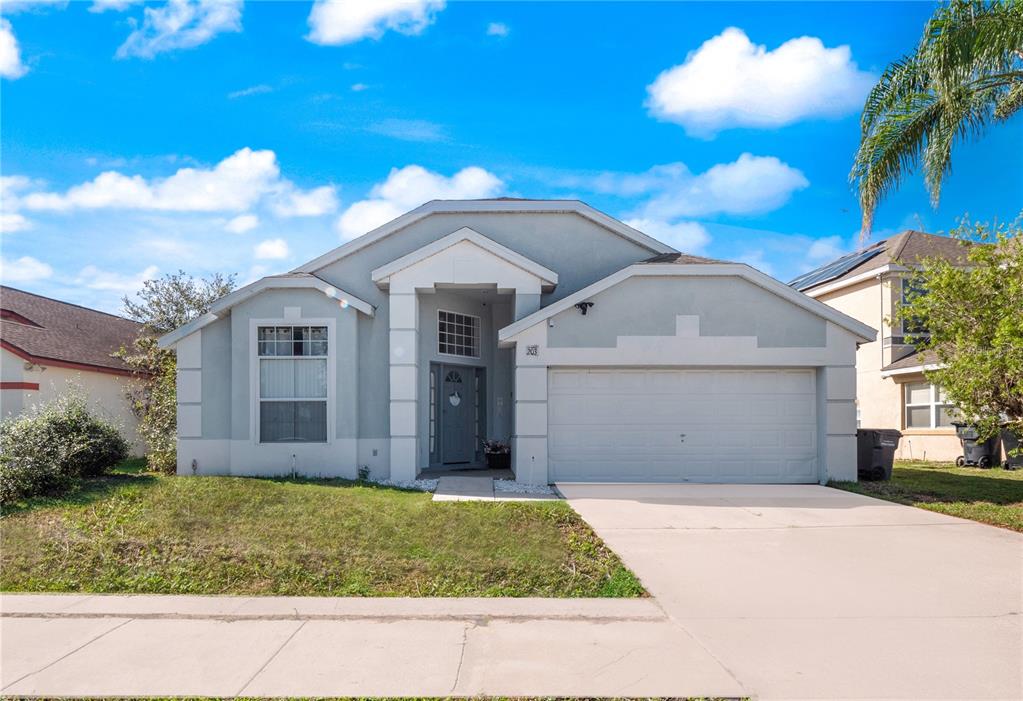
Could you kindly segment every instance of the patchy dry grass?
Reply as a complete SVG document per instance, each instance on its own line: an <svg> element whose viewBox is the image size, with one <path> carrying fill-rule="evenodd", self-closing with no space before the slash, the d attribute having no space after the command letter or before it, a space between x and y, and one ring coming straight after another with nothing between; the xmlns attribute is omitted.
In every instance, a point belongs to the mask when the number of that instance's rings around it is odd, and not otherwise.
<svg viewBox="0 0 1023 701"><path fill-rule="evenodd" d="M428 494L342 481L277 480L219 477L183 478L139 473L128 466L109 476L87 481L76 492L59 499L37 499L8 510L0 521L0 589L10 591L272 595L630 597L645 594L639 582L569 506L562 502L515 503L433 502Z"/></svg>
<svg viewBox="0 0 1023 701"><path fill-rule="evenodd" d="M1023 470L1010 471L1001 469L957 468L951 463L896 461L891 482L834 482L831 486L888 500L1018 531L1023 531Z"/></svg>

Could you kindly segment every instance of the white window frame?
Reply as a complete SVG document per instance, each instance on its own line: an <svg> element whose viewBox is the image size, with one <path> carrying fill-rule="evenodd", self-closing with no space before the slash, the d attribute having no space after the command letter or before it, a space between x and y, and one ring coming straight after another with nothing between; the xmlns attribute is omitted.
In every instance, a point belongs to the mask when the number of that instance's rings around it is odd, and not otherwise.
<svg viewBox="0 0 1023 701"><path fill-rule="evenodd" d="M336 437L336 351L337 340L335 320L330 318L284 318L250 319L249 326L250 424L250 443L262 446L285 446L290 450L302 446L321 446L334 444ZM260 396L260 359L270 356L258 356L258 329L262 326L286 326L290 327L323 326L327 327L327 355L326 442L276 442L262 443L260 435L260 407L262 400ZM277 398L269 401L321 401L318 399L303 398L297 399ZM301 356L308 358L321 358L324 356ZM275 356L287 359L295 359L290 356Z"/></svg>
<svg viewBox="0 0 1023 701"><path fill-rule="evenodd" d="M945 407L954 407L949 401L941 401L940 390L937 385L926 380L906 382L902 384L903 418L903 425L906 430L953 430L953 426L942 426L938 425L937 419L940 408ZM909 426L909 408L929 407L929 426ZM924 383L929 384L929 401L921 403L909 403L909 386Z"/></svg>
<svg viewBox="0 0 1023 701"><path fill-rule="evenodd" d="M473 359L478 360L481 358L482 346L482 321L480 316L452 310L442 309L437 309L437 316L436 324L437 334L437 342L436 349L437 355L450 358ZM440 352L441 313L448 314L452 314L475 319L478 336L475 340L476 355L466 355Z"/></svg>

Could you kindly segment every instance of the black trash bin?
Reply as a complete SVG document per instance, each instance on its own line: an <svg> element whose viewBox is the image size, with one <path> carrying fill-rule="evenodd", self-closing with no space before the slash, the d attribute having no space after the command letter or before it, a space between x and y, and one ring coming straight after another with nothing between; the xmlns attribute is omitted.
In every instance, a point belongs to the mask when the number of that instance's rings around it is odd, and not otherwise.
<svg viewBox="0 0 1023 701"><path fill-rule="evenodd" d="M964 454L956 459L956 465L960 467L967 466L975 466L983 468L989 468L999 464L1000 454L999 439L997 435L984 441L979 440L979 435L975 425L957 422L953 422L957 436L960 440Z"/></svg>
<svg viewBox="0 0 1023 701"><path fill-rule="evenodd" d="M901 438L901 433L893 429L857 429L858 477L863 480L891 480L895 451Z"/></svg>
<svg viewBox="0 0 1023 701"><path fill-rule="evenodd" d="M1015 432L1004 426L1001 430L1002 445L1004 458L1002 464L1003 469L1019 469L1023 468L1023 453L1012 455L1011 451L1015 450L1023 444L1023 435Z"/></svg>

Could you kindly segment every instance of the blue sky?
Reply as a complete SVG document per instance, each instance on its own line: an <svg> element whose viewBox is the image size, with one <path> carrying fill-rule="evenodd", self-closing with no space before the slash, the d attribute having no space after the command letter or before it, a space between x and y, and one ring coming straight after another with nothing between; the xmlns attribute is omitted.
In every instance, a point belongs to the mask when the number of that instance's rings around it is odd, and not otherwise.
<svg viewBox="0 0 1023 701"><path fill-rule="evenodd" d="M439 197L577 197L683 250L750 263L784 280L855 246L861 216L846 179L858 137L858 114L864 92L883 67L913 47L934 5L927 3L498 3L391 0L306 3L175 0L168 4L102 0L98 2L4 2L0 30L0 169L2 173L2 276L6 284L111 311L147 277L183 269L191 273L234 272L241 282L290 269L428 199ZM961 217L1013 219L1023 203L1023 123L1018 119L957 150L939 209L932 208L919 178L912 179L877 213L875 239L909 227L946 232Z"/></svg>

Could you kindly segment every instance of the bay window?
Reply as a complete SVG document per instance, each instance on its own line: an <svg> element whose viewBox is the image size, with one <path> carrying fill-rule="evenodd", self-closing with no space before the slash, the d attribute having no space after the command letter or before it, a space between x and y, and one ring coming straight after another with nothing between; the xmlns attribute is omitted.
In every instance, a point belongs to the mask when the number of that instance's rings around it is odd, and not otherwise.
<svg viewBox="0 0 1023 701"><path fill-rule="evenodd" d="M275 326L258 326L257 336L259 387L259 442L265 443L308 442L327 442L327 400L328 380L327 361L329 340L326 326Z"/></svg>
<svg viewBox="0 0 1023 701"><path fill-rule="evenodd" d="M908 382L903 387L905 406L905 428L921 428L928 429L950 427L956 416L954 407L948 402L943 391L936 385L926 382Z"/></svg>

